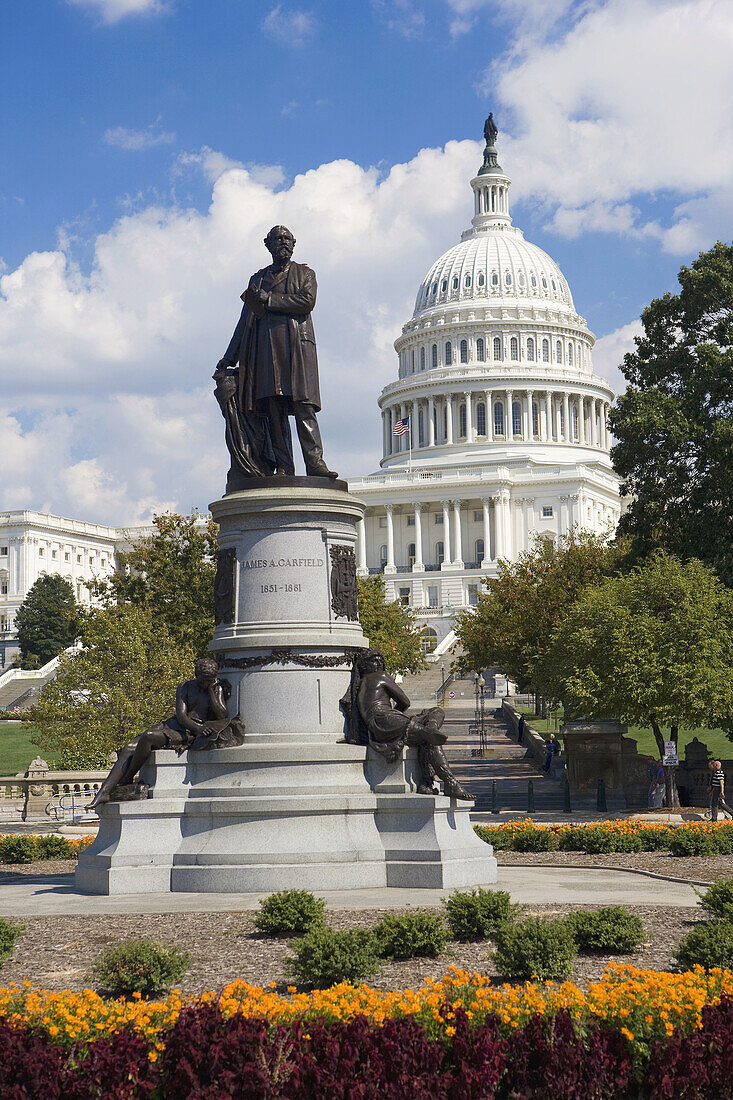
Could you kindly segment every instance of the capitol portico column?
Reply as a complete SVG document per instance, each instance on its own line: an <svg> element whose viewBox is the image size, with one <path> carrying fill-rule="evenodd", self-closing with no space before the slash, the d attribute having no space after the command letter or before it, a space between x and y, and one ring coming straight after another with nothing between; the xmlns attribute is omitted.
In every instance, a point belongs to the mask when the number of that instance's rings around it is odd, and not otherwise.
<svg viewBox="0 0 733 1100"><path fill-rule="evenodd" d="M462 569L464 565L462 551L461 512L460 514L461 500L454 500L453 504L455 533L454 534L455 546L455 556L452 563Z"/></svg>
<svg viewBox="0 0 733 1100"><path fill-rule="evenodd" d="M528 550L530 543L531 520L533 511L534 499L525 497L523 501L524 509L524 530L525 544L522 550Z"/></svg>
<svg viewBox="0 0 733 1100"><path fill-rule="evenodd" d="M369 572L367 563L366 548L366 539L365 522L363 516L357 520L357 550L358 560L357 571L360 576L367 576Z"/></svg>
<svg viewBox="0 0 733 1100"><path fill-rule="evenodd" d="M533 390L528 389L526 394L527 414L527 432L526 439L533 442L534 436L533 409Z"/></svg>
<svg viewBox="0 0 733 1100"><path fill-rule="evenodd" d="M452 564L451 551L450 526L450 509L449 511L450 502L444 499L441 503L443 515L443 534L444 556L443 566L449 566Z"/></svg>
<svg viewBox="0 0 733 1100"><path fill-rule="evenodd" d="M400 452L406 450L408 446L407 433L397 437L398 441L398 448ZM399 419L405 419L407 414L406 409L406 403L401 403L399 407Z"/></svg>
<svg viewBox="0 0 733 1100"><path fill-rule="evenodd" d="M411 444L413 450L421 445L420 439L419 418L419 403L417 399L413 399L411 405L412 409L411 432Z"/></svg>
<svg viewBox="0 0 733 1100"><path fill-rule="evenodd" d="M547 391L545 395L545 429L543 437L544 441L552 441L553 436L552 423L552 395L550 391Z"/></svg>
<svg viewBox="0 0 733 1100"><path fill-rule="evenodd" d="M420 572L424 571L422 531L421 514L422 505L417 502L414 507L415 545L415 559L413 565L413 571Z"/></svg>
<svg viewBox="0 0 733 1100"><path fill-rule="evenodd" d="M562 434L564 442L570 442L572 439L572 435L570 421L569 396L567 390L563 394L564 431Z"/></svg>
<svg viewBox="0 0 733 1100"><path fill-rule="evenodd" d="M508 488L504 488L499 491L496 499L495 514L496 544L496 559L510 560L511 556L510 502L510 492Z"/></svg>
<svg viewBox="0 0 733 1100"><path fill-rule="evenodd" d="M469 443L473 442L473 426L472 403L472 393L469 391L465 391L464 395L466 407L466 441Z"/></svg>
<svg viewBox="0 0 733 1100"><path fill-rule="evenodd" d="M446 444L451 445L453 444L453 413L452 394L446 394L445 398L447 414L446 419Z"/></svg>
<svg viewBox="0 0 733 1100"><path fill-rule="evenodd" d="M435 447L435 406L434 399L431 395L428 399L428 447Z"/></svg>
<svg viewBox="0 0 733 1100"><path fill-rule="evenodd" d="M608 449L607 431L606 412L606 403L601 400L600 407L600 424L601 446L604 450Z"/></svg>
<svg viewBox="0 0 733 1100"><path fill-rule="evenodd" d="M393 516L393 504L386 504L387 526L387 560L384 571L386 575L396 573L396 568L394 558L394 539Z"/></svg>
<svg viewBox="0 0 733 1100"><path fill-rule="evenodd" d="M481 565L482 568L488 568L491 559L490 550L490 516L489 507L490 503L488 498L482 498L483 521L484 556Z"/></svg>
<svg viewBox="0 0 733 1100"><path fill-rule="evenodd" d="M487 420L487 437L489 442L494 442L494 423L493 400L493 395L491 390L485 390L485 404Z"/></svg>
<svg viewBox="0 0 733 1100"><path fill-rule="evenodd" d="M506 403L505 434L506 440L510 442L514 441L513 422L513 391L506 389Z"/></svg>

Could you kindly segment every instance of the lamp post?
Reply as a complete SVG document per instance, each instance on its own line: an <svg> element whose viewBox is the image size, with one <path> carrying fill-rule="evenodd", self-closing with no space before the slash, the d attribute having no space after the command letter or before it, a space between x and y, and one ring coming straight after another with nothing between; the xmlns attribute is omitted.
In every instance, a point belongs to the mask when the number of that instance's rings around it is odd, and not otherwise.
<svg viewBox="0 0 733 1100"><path fill-rule="evenodd" d="M482 754L486 746L485 741L485 698L484 694L485 686L485 680L477 671L474 675L475 703L475 727L479 735L481 752Z"/></svg>

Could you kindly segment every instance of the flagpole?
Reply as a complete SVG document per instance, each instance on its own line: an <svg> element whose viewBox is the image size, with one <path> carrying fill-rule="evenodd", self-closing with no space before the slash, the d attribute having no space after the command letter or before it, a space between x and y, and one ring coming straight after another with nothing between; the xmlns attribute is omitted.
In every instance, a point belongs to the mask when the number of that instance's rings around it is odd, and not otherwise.
<svg viewBox="0 0 733 1100"><path fill-rule="evenodd" d="M412 452L411 441L411 428L412 418L411 415L408 419L408 432L409 454L409 471L412 475L412 457L411 450Z"/></svg>

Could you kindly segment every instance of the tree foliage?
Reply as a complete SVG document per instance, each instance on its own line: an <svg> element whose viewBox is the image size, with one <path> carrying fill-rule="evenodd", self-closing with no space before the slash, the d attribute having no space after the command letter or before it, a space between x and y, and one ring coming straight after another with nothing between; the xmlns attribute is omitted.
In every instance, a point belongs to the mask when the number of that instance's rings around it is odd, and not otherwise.
<svg viewBox="0 0 733 1100"><path fill-rule="evenodd" d="M613 464L625 480L622 492L631 497L628 511L621 518L619 531L633 537L633 549L639 559L658 546L684 559L696 558L713 565L726 583L733 583L733 245L719 243L679 273L680 293L653 300L642 315L643 336L636 338L636 351L625 356L623 371L630 384L611 412L610 425L617 441L612 451Z"/></svg>
<svg viewBox="0 0 733 1100"><path fill-rule="evenodd" d="M72 645L77 638L81 629L82 615L70 582L57 574L43 574L30 588L16 615L17 632L24 665L30 667L45 664Z"/></svg>
<svg viewBox="0 0 733 1100"><path fill-rule="evenodd" d="M109 753L120 749L126 742L168 717L173 711L177 684L193 675L194 650L175 642L164 625L149 608L120 604L93 611L83 629L82 641L84 648L76 654L62 656L58 676L42 690L38 705L32 709L32 720L40 729L33 741L63 768L103 768L108 766Z"/></svg>
<svg viewBox="0 0 733 1100"><path fill-rule="evenodd" d="M369 640L370 645L381 650L384 656L387 670L390 674L413 672L425 667L419 632L414 625L411 611L398 601L386 601L384 581L380 574L366 578L358 578L359 619L364 633Z"/></svg>
<svg viewBox="0 0 733 1100"><path fill-rule="evenodd" d="M576 602L555 631L540 674L572 711L593 718L615 717L628 724L652 728L661 756L665 740L677 740L679 729L724 726L730 730L733 719L733 592L721 583L714 571L696 560L684 564L663 551L656 551L644 565L634 568L628 575L612 577L589 589Z"/></svg>
<svg viewBox="0 0 733 1100"><path fill-rule="evenodd" d="M480 594L476 607L462 612L457 618L456 635L465 652L463 664L476 670L497 666L523 690L530 688L548 696L537 673L538 663L546 652L551 634L563 620L572 604L586 588L610 573L622 552L622 546L608 544L606 539L586 532L573 530L555 543L540 536L536 537L531 547L514 562L499 561L497 578L486 578L486 591Z"/></svg>
<svg viewBox="0 0 733 1100"><path fill-rule="evenodd" d="M127 603L148 609L157 621L162 622L177 646L194 650L197 656L206 656L214 628L214 581L215 577L218 527L211 519L203 520L196 512L188 516L166 514L154 517L155 534L142 538L134 544L132 550L118 554L116 570L100 593L109 602Z"/></svg>

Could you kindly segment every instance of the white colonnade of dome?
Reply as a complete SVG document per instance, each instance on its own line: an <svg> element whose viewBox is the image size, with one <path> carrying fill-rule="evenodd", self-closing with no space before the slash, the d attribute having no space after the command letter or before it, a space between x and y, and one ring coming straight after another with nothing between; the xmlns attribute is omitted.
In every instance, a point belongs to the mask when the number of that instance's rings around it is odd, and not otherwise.
<svg viewBox="0 0 733 1100"><path fill-rule="evenodd" d="M381 472L350 482L351 491L366 501L368 509L357 549L360 572L384 573L388 595L411 604L437 641L450 631L456 610L476 601L482 575L495 574L499 559L516 559L537 533L553 539L579 525L599 533L612 531L620 515L619 480L611 467L608 410L614 395L607 382L592 372L593 335L575 308L570 288L557 264L513 225L509 211L510 180L498 164L495 147L487 143L483 165L473 181L474 218L460 240L433 264L418 289L414 311L397 340L398 378L379 395L383 426ZM395 436L396 424L407 419L411 432Z"/></svg>

